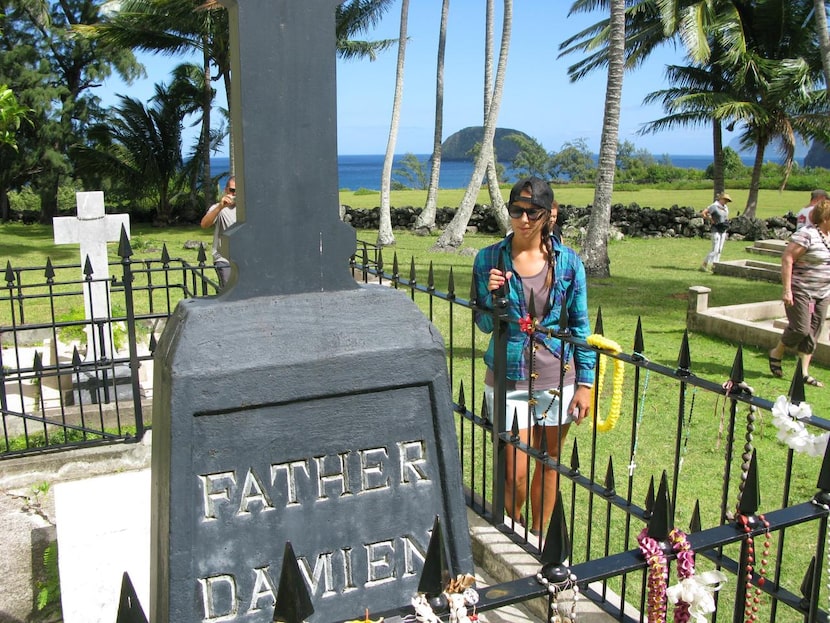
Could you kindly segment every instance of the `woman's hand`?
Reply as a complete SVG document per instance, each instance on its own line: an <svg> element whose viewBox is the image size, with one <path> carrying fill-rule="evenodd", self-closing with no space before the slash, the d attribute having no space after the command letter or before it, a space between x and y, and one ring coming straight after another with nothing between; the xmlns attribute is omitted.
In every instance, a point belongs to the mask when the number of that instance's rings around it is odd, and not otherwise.
<svg viewBox="0 0 830 623"><path fill-rule="evenodd" d="M578 426L590 414L591 400L591 394L592 388L582 385L578 385L568 408L568 412L572 414L575 422Z"/></svg>
<svg viewBox="0 0 830 623"><path fill-rule="evenodd" d="M786 307L790 307L794 304L794 300L793 295L791 290L785 289L782 295L782 301Z"/></svg>
<svg viewBox="0 0 830 623"><path fill-rule="evenodd" d="M504 285L506 281L512 278L513 273L509 271L504 272L496 268L491 268L488 283L488 290L492 292Z"/></svg>

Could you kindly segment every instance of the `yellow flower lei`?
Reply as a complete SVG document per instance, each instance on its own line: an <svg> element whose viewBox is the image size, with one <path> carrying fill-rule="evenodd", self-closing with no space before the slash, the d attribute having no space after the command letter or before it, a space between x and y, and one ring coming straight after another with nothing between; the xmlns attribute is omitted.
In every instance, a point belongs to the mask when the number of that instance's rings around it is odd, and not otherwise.
<svg viewBox="0 0 830 623"><path fill-rule="evenodd" d="M614 369L612 383L612 393L608 417L600 421L595 404L591 406L594 415L592 424L601 432L606 432L613 429L620 416L621 410L625 365L621 359L614 359ZM599 349L609 351L615 354L622 351L619 344L599 334L592 334L585 339L589 345ZM602 389L608 357L600 353L599 357L598 388Z"/></svg>

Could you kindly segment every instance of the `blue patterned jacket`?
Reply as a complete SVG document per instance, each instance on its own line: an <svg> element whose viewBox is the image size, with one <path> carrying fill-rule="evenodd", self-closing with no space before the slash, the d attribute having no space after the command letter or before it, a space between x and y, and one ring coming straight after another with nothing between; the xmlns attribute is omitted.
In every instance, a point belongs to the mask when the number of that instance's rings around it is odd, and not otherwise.
<svg viewBox="0 0 830 623"><path fill-rule="evenodd" d="M567 306L569 328L573 336L584 339L591 333L587 303L587 283L584 265L574 250L564 245L554 236L551 241L555 259L555 280L551 289L549 309L543 318L539 318L538 325L553 332L557 331L563 303ZM490 269L498 266L501 256L505 270L513 272L513 276L508 282L506 297L508 302L507 312L510 319L524 318L528 314L521 278L513 268L511 251L513 234L509 233L502 241L480 250L474 261L474 275L477 306L488 309L493 309L493 295L487 288ZM577 383L590 385L594 383L595 375L596 353L590 349L575 347L555 337L536 332L537 339L565 364L573 358ZM528 374L528 366L525 355L528 348L530 336L520 330L518 323L508 323L507 378L511 380L525 380ZM476 312L476 324L483 332L493 333L493 316L488 313ZM491 337L484 359L487 366L492 369L494 360L494 341ZM537 314L543 311L536 309Z"/></svg>

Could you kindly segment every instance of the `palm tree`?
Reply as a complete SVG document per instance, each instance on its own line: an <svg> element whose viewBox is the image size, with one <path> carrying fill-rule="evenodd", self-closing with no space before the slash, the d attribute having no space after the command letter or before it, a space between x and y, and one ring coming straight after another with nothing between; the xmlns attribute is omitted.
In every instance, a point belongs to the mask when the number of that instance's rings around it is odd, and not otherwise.
<svg viewBox="0 0 830 623"><path fill-rule="evenodd" d="M390 198L391 188L391 175L400 118L400 109L402 97L407 36L407 29L409 0L402 0L401 10L395 85L391 121L381 180L381 202L379 216L379 228L377 242L378 246L389 246L396 242L392 231Z"/></svg>
<svg viewBox="0 0 830 623"><path fill-rule="evenodd" d="M644 125L640 130L641 134L661 132L672 128L708 124L712 126L714 197L725 190L723 154L723 132L722 123L715 113L719 105L731 99L732 86L729 78L725 76L719 63L713 63L708 68L700 65L682 66L667 66L666 76L672 87L650 93L644 99L644 103L661 102L667 115Z"/></svg>
<svg viewBox="0 0 830 623"><path fill-rule="evenodd" d="M140 100L120 95L121 103L110 120L90 129L90 138L96 146L77 146L74 151L78 169L103 173L120 182L132 197L141 198L157 197L155 223L162 225L170 224L172 214L172 197L179 185L183 164L181 145L183 118L191 104L182 100L179 85L170 86L156 85L155 94L151 101L151 107L146 108Z"/></svg>
<svg viewBox="0 0 830 623"><path fill-rule="evenodd" d="M453 218L433 246L433 250L444 251L458 249L463 242L464 234L475 204L485 170L490 159L501 100L510 42L512 23L512 0L504 0L504 9L501 44L492 99L485 118L481 147L475 160L473 173L460 205Z"/></svg>
<svg viewBox="0 0 830 623"><path fill-rule="evenodd" d="M230 68L230 36L227 10L216 0L120 0L117 10L100 23L91 27L75 28L79 33L98 38L114 46L170 55L179 55L194 51L201 52L205 77L201 119L202 127L200 143L209 143L211 134L212 81L223 80L226 96L226 110L230 110L230 103L233 97ZM375 58L376 53L390 47L395 41L353 41L352 36L373 27L394 0L347 0L335 8L337 48L341 58ZM208 154L203 154L204 163L203 184L207 193L213 192ZM233 127L229 122L231 172L234 168ZM214 67L217 75L211 75Z"/></svg>
<svg viewBox="0 0 830 623"><path fill-rule="evenodd" d="M437 206L437 194L439 186L442 151L443 121L444 69L446 37L450 0L443 0L439 32L436 78L436 90L435 121L433 147L431 158L431 169L426 202L414 225L415 232L428 233L434 229Z"/></svg>
<svg viewBox="0 0 830 623"><path fill-rule="evenodd" d="M230 83L229 25L226 11L217 3L202 4L196 0L185 2L178 0L121 0L116 11L94 27L79 29L81 33L112 45L130 49L172 55L182 55L194 51L201 52L204 76L201 109L201 129L199 143L206 146L209 142L213 96L211 67L217 67L219 76L224 82L228 99L228 110L231 94L227 89ZM210 166L210 152L204 151L198 155L202 158L202 185L209 203L212 198L213 189ZM231 149L231 169L233 170L233 150Z"/></svg>
<svg viewBox="0 0 830 623"><path fill-rule="evenodd" d="M624 67L625 39L625 0L613 0L610 4L610 23L608 53L608 69L604 111L595 194L586 235L581 254L588 275L599 277L610 277L610 261L608 256L607 247L610 225L611 202L615 173Z"/></svg>
<svg viewBox="0 0 830 623"><path fill-rule="evenodd" d="M396 43L396 39L370 40L356 40L356 36L371 29L378 24L382 16L391 6L395 0L345 0L337 5L335 12L336 46L339 57L345 60L364 59L375 60L378 53L389 49Z"/></svg>
<svg viewBox="0 0 830 623"><path fill-rule="evenodd" d="M486 176L491 204L491 209L502 234L506 233L510 226L510 221L501 193L499 185L499 178L496 166L496 155L491 141L490 156L487 163ZM494 23L494 0L487 0L486 7L485 67L484 84L484 117L486 120L492 100Z"/></svg>
<svg viewBox="0 0 830 623"><path fill-rule="evenodd" d="M830 31L828 31L828 23L826 11L826 4L825 0L814 0L815 24L820 46L822 65L825 78L825 86L830 96Z"/></svg>

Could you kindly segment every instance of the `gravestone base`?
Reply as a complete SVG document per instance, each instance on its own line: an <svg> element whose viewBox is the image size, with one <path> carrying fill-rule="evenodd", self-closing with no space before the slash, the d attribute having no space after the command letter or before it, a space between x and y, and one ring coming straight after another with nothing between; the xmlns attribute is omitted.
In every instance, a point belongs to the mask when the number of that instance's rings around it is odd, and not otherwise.
<svg viewBox="0 0 830 623"><path fill-rule="evenodd" d="M64 392L64 406L99 404L107 404L115 401L132 403L133 397L132 381L129 366L125 364L119 364L104 370L84 371L72 375L72 389Z"/></svg>
<svg viewBox="0 0 830 623"><path fill-rule="evenodd" d="M472 560L444 346L440 334L403 292L375 286L345 290L231 300L192 299L181 302L167 325L155 352L152 473L152 545L150 618L154 623L207 620L269 622L272 618L285 544L291 542L315 610L311 623L364 617L367 607L370 613L403 607L416 594L435 516L440 518L451 573L472 572Z"/></svg>

